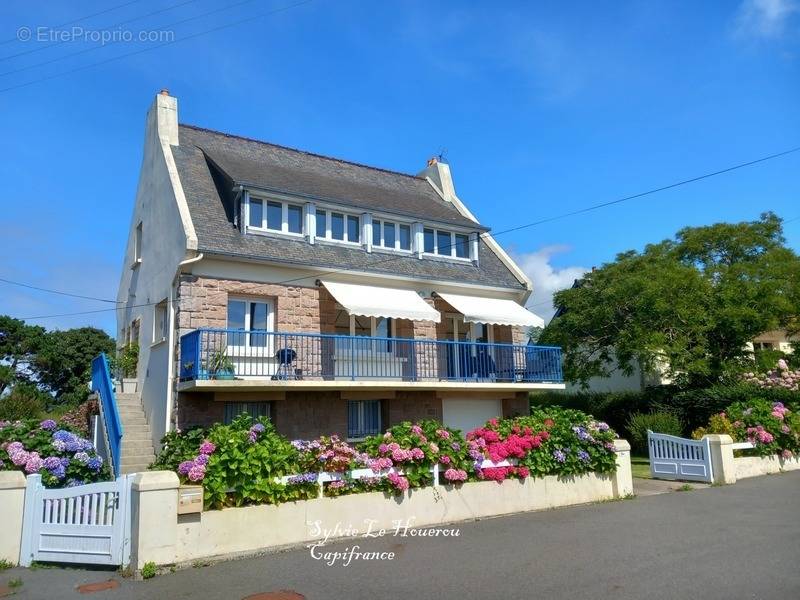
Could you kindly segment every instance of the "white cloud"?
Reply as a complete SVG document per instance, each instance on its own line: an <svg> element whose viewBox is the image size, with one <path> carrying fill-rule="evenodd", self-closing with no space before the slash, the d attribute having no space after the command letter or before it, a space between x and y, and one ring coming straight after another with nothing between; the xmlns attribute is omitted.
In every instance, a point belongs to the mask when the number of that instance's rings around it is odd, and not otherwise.
<svg viewBox="0 0 800 600"><path fill-rule="evenodd" d="M554 292L571 287L575 279L582 277L590 269L580 266L555 267L550 263L553 256L569 251L569 247L561 245L553 245L544 247L532 253L515 254L514 259L520 267L533 282L534 291L526 306L533 312L541 316L547 321L552 317L555 311L552 302L552 296Z"/></svg>
<svg viewBox="0 0 800 600"><path fill-rule="evenodd" d="M783 32L789 19L800 10L800 6L796 0L744 0L739 8L736 19L736 34L742 37L755 38L772 38L780 36Z"/></svg>

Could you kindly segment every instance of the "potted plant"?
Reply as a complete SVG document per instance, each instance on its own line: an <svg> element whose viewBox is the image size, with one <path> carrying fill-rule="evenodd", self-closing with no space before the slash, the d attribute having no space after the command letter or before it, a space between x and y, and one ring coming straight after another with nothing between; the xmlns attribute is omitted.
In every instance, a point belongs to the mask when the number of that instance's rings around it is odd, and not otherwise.
<svg viewBox="0 0 800 600"><path fill-rule="evenodd" d="M110 367L112 371L117 377L121 377L121 381L122 393L136 393L137 389L137 377L139 346L135 343L129 343L119 351L119 355L110 359Z"/></svg>
<svg viewBox="0 0 800 600"><path fill-rule="evenodd" d="M211 353L208 360L209 375L211 379L234 379L234 364L228 355L226 349L221 349Z"/></svg>

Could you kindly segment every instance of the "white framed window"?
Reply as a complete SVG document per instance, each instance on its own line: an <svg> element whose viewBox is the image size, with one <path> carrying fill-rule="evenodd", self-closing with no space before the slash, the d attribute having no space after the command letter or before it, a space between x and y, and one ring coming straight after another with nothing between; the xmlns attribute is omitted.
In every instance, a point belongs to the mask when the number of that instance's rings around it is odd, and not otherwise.
<svg viewBox="0 0 800 600"><path fill-rule="evenodd" d="M470 259L470 238L468 234L451 232L451 231L425 227L423 231L423 253L462 259Z"/></svg>
<svg viewBox="0 0 800 600"><path fill-rule="evenodd" d="M340 211L317 207L316 212L316 238L332 241L354 244L360 244L361 240L361 216Z"/></svg>
<svg viewBox="0 0 800 600"><path fill-rule="evenodd" d="M412 229L410 224L400 223L380 219L374 219L372 226L372 247L408 252L412 252Z"/></svg>
<svg viewBox="0 0 800 600"><path fill-rule="evenodd" d="M265 355L271 355L272 341L272 336L264 332L274 332L274 314L273 303L269 300L229 297L227 307L227 328L234 331L228 331L228 347L235 349L263 349Z"/></svg>
<svg viewBox="0 0 800 600"><path fill-rule="evenodd" d="M364 400L362 401L348 401L347 406L347 435L348 441L355 441L363 439L371 435L375 435L381 432L381 400Z"/></svg>
<svg viewBox="0 0 800 600"><path fill-rule="evenodd" d="M248 229L260 231L267 231L300 236L304 235L304 205L283 201L249 197L247 204L247 221Z"/></svg>
<svg viewBox="0 0 800 600"><path fill-rule="evenodd" d="M340 310L334 323L334 329L337 336L384 338L368 342L360 343L356 342L355 350L375 352L391 352L393 348L393 342L385 338L396 338L396 323L394 319L382 317L370 317L347 314L344 310ZM336 343L337 350L351 351L351 341L339 338Z"/></svg>
<svg viewBox="0 0 800 600"><path fill-rule="evenodd" d="M135 267L139 265L142 261L143 232L143 223L139 222L136 228L134 238L133 258L133 262L132 266Z"/></svg>
<svg viewBox="0 0 800 600"><path fill-rule="evenodd" d="M168 304L166 298L154 306L153 321L153 328L152 343L155 344L165 341L168 336L169 321L168 314Z"/></svg>

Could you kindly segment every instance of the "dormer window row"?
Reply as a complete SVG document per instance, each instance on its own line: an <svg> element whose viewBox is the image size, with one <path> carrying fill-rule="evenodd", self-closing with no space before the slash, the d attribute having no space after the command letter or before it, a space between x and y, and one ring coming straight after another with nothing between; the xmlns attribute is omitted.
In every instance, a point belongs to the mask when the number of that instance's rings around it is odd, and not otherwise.
<svg viewBox="0 0 800 600"><path fill-rule="evenodd" d="M257 196L246 191L242 200L242 213L243 233L287 235L293 237L303 237L310 243L330 243L360 246L368 252L391 252L415 254L420 258L431 257L441 257L461 261L477 261L478 243L478 233L460 231L419 222L410 222L369 213L355 213L336 207L313 203L302 204L286 200Z"/></svg>

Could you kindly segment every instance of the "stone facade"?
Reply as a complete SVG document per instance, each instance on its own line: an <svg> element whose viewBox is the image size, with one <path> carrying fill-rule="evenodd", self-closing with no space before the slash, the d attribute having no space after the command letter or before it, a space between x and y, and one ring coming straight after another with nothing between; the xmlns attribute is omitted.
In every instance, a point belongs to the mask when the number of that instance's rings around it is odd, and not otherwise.
<svg viewBox="0 0 800 600"><path fill-rule="evenodd" d="M337 317L343 309L325 288L278 285L183 274L179 283L177 303L178 337L198 328L227 328L229 297L270 300L273 306L275 332L333 334ZM279 432L291 438L308 438L335 433L345 438L347 430L347 393L338 391L287 392L278 399L268 394L236 394L236 401L270 401L272 418ZM374 395L368 399L381 399L383 427L387 427L407 420L442 419L442 403L435 391L403 391ZM453 361L446 348L433 344L405 345L399 342L394 345L394 356L404 358L402 378L410 378L413 372L419 377L434 379L447 376L448 363ZM316 338L291 338L282 342L299 350L295 366L306 379L333 379L335 375L334 355L336 351L333 341ZM210 393L184 393L179 393L175 408L174 420L179 428L210 425L223 420L225 400ZM416 340L448 339L445 319L439 324L398 319L395 323L397 337ZM523 327L494 326L495 343L524 343L526 339ZM527 413L527 393L503 400L504 417ZM497 368L507 370L514 365L509 351L497 350ZM440 298L426 298L427 302L443 314L457 312ZM270 360L275 348L270 348L262 358ZM226 338L221 334L218 341L224 346Z"/></svg>
<svg viewBox="0 0 800 600"><path fill-rule="evenodd" d="M287 392L279 399L275 399L275 393L244 393L239 401L270 402L272 419L278 432L291 439L309 439L324 435L336 434L344 439L347 435L347 399L361 399L380 400L382 427L387 428L405 421L419 421L427 419L443 421L442 398L433 390L420 391L376 392L372 393L362 392L355 394L346 392L332 391ZM223 420L225 401L211 393L181 393L178 402L178 428L185 429L196 426L207 427ZM528 394L523 392L502 400L503 418L529 414ZM227 393L226 398L233 394Z"/></svg>

